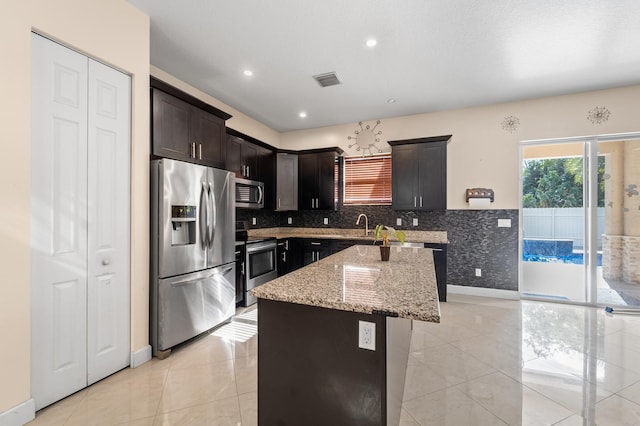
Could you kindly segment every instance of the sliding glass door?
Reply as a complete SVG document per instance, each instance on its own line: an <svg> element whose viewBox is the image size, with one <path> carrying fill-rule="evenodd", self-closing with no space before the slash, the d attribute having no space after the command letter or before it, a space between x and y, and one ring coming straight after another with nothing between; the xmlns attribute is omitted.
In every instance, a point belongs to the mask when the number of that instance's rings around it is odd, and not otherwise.
<svg viewBox="0 0 640 426"><path fill-rule="evenodd" d="M521 143L521 237L520 290L522 297L572 303L609 305L619 307L640 306L640 265L635 261L640 255L640 197L636 197L638 188L634 182L640 182L640 142L637 134L545 141L530 141Z"/></svg>

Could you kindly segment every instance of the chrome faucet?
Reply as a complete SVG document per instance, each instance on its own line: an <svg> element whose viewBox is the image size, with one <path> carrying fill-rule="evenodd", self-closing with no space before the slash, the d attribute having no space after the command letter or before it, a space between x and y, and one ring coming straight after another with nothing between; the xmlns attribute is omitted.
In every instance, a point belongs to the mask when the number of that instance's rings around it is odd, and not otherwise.
<svg viewBox="0 0 640 426"><path fill-rule="evenodd" d="M360 220L363 216L365 220L365 236L368 236L369 231L368 226L368 219L366 215L367 214L360 214L357 219L356 224L357 225L359 225Z"/></svg>

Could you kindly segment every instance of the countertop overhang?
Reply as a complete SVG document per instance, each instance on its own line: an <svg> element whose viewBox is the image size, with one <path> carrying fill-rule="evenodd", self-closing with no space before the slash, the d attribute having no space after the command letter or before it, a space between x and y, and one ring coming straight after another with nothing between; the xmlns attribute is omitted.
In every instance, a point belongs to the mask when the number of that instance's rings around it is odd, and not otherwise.
<svg viewBox="0 0 640 426"><path fill-rule="evenodd" d="M432 250L423 248L391 247L390 260L386 262L380 261L380 250L378 246L356 245L271 281L252 290L252 294L259 298L346 311L384 315L430 322L440 322L440 312Z"/></svg>

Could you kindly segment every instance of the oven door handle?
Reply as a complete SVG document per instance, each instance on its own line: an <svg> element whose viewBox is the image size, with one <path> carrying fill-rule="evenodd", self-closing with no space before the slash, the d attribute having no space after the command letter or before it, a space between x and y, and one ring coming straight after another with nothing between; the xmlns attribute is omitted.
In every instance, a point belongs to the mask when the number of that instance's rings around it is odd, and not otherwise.
<svg viewBox="0 0 640 426"><path fill-rule="evenodd" d="M247 245L246 249L247 253L254 253L260 251L276 250L277 246L276 242L267 242L265 243L261 243L247 244Z"/></svg>

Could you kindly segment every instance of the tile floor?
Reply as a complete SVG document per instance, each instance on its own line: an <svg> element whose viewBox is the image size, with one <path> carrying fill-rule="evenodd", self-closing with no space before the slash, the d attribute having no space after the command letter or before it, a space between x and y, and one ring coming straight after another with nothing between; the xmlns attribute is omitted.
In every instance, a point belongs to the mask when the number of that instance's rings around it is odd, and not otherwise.
<svg viewBox="0 0 640 426"><path fill-rule="evenodd" d="M515 301L456 295L450 295L450 301L441 305L443 322L436 324L415 322L402 412L401 425L640 425L640 315L606 314L603 309L530 301ZM257 423L257 341L254 311L245 312L239 322L232 323L203 338L177 349L167 360L154 359L136 369L126 369L37 413L32 425L253 425Z"/></svg>

